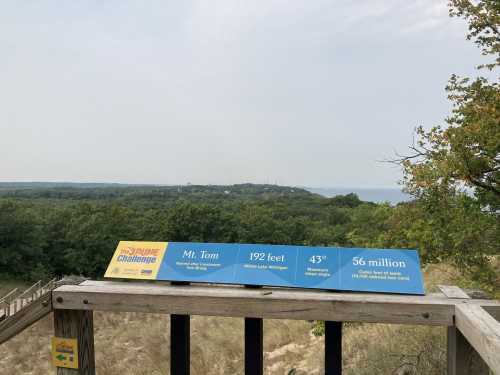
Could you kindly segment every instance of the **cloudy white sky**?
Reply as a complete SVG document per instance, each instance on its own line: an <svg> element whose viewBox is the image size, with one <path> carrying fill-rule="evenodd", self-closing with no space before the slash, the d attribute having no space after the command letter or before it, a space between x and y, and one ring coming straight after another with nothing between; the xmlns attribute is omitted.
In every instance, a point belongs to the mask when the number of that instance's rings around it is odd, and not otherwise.
<svg viewBox="0 0 500 375"><path fill-rule="evenodd" d="M448 18L446 0L294 0L104 1L30 1L0 0L0 181L84 181L170 184L185 183L219 184L248 182L316 186L395 187L402 173L392 166L378 161L393 156L394 149L403 152L412 139L412 129L419 124L430 126L441 122L450 109L443 89L451 73L471 74L480 57L472 43L465 41L466 25L460 20Z"/></svg>

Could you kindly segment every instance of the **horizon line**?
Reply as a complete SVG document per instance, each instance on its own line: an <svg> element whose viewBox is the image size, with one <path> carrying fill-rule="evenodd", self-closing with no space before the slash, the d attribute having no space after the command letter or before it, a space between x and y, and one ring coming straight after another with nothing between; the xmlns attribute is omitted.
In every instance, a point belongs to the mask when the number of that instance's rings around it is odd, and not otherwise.
<svg viewBox="0 0 500 375"><path fill-rule="evenodd" d="M389 186L382 186L350 185L320 185L322 186L314 185L283 185L275 183L245 182L231 183L227 184L219 183L192 183L188 182L184 183L174 183L170 184L162 183L140 183L100 181L76 181L54 180L10 180L8 181L0 181L0 184L44 184L42 183L51 184L87 184L110 185L141 186L163 186L167 187L178 186L188 186L192 185L203 186L226 186L250 184L253 185L263 185L302 188L305 189L379 189L402 190L400 186L395 185Z"/></svg>

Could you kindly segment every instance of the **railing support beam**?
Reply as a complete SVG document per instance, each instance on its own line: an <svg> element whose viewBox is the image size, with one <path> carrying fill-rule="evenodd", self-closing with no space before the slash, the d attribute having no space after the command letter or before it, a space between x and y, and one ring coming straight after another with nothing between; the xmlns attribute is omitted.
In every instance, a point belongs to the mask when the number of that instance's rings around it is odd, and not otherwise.
<svg viewBox="0 0 500 375"><path fill-rule="evenodd" d="M170 354L170 375L190 375L190 315L182 315L172 314L170 327L171 331Z"/></svg>
<svg viewBox="0 0 500 375"><path fill-rule="evenodd" d="M489 368L476 351L458 329L454 326L447 327L447 375L489 375Z"/></svg>
<svg viewBox="0 0 500 375"><path fill-rule="evenodd" d="M57 375L95 375L94 337L93 328L93 312L84 310L54 310L54 322L55 336L63 338L72 338L77 339L78 347L78 360L79 364L78 369L61 368L57 368Z"/></svg>
<svg viewBox="0 0 500 375"><path fill-rule="evenodd" d="M325 321L325 375L342 375L342 322L329 321Z"/></svg>
<svg viewBox="0 0 500 375"><path fill-rule="evenodd" d="M245 375L263 375L263 319L259 318L245 318Z"/></svg>

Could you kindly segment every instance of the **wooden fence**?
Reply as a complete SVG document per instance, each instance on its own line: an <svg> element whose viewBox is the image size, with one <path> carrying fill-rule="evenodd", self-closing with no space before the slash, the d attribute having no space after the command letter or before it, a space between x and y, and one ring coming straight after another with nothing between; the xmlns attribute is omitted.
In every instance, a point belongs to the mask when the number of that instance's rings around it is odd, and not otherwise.
<svg viewBox="0 0 500 375"><path fill-rule="evenodd" d="M23 291L16 288L0 299L0 344L10 339L52 311L51 300L51 293L54 288L59 285L55 278L44 284L40 280L27 289Z"/></svg>
<svg viewBox="0 0 500 375"><path fill-rule="evenodd" d="M496 301L472 299L458 287L441 287L441 293L424 296L412 296L357 293L343 293L275 288L252 289L235 286L181 285L96 281L86 281L78 285L62 285L52 292L56 337L77 338L79 355L79 370L58 368L57 375L95 375L93 325L93 310L125 312L162 313L171 315L171 375L188 375L190 370L190 315L202 315L245 318L245 375L263 374L263 319L325 320L325 375L342 374L342 322L384 323L446 326L448 330L448 375L487 375L490 370L495 374L500 375L500 303Z"/></svg>
<svg viewBox="0 0 500 375"><path fill-rule="evenodd" d="M54 278L45 284L40 280L27 289L23 291L16 288L12 290L0 299L0 321L6 320L8 318L12 317L24 308L44 295L52 291L56 286L57 279Z"/></svg>

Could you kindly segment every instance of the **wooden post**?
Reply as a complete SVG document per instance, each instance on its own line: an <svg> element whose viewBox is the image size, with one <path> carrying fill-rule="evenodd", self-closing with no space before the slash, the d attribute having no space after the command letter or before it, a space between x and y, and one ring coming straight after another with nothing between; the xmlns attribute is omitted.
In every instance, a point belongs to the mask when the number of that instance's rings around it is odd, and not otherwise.
<svg viewBox="0 0 500 375"><path fill-rule="evenodd" d="M55 336L63 338L72 338L77 339L78 347L78 355L79 369L57 368L57 375L95 375L94 339L93 328L93 312L85 310L56 310L54 312L54 322Z"/></svg>
<svg viewBox="0 0 500 375"><path fill-rule="evenodd" d="M259 318L245 318L245 375L263 375L263 319Z"/></svg>
<svg viewBox="0 0 500 375"><path fill-rule="evenodd" d="M245 375L263 375L263 369L264 365L263 360L263 318L249 318L245 317L244 322L244 345L245 367ZM245 285L245 288L250 289L262 289L262 286L252 285Z"/></svg>
<svg viewBox="0 0 500 375"><path fill-rule="evenodd" d="M473 347L469 343L459 330L454 326L447 327L447 375L488 375L489 371L488 367Z"/></svg>
<svg viewBox="0 0 500 375"><path fill-rule="evenodd" d="M342 322L329 321L325 321L325 375L342 375Z"/></svg>
<svg viewBox="0 0 500 375"><path fill-rule="evenodd" d="M170 375L190 375L190 315L181 315L171 314L171 322L170 329L171 327L170 360Z"/></svg>
<svg viewBox="0 0 500 375"><path fill-rule="evenodd" d="M171 314L170 317L171 324L170 325L170 375L190 375L190 315ZM176 286L183 286L190 285L190 282L171 282L171 285Z"/></svg>

